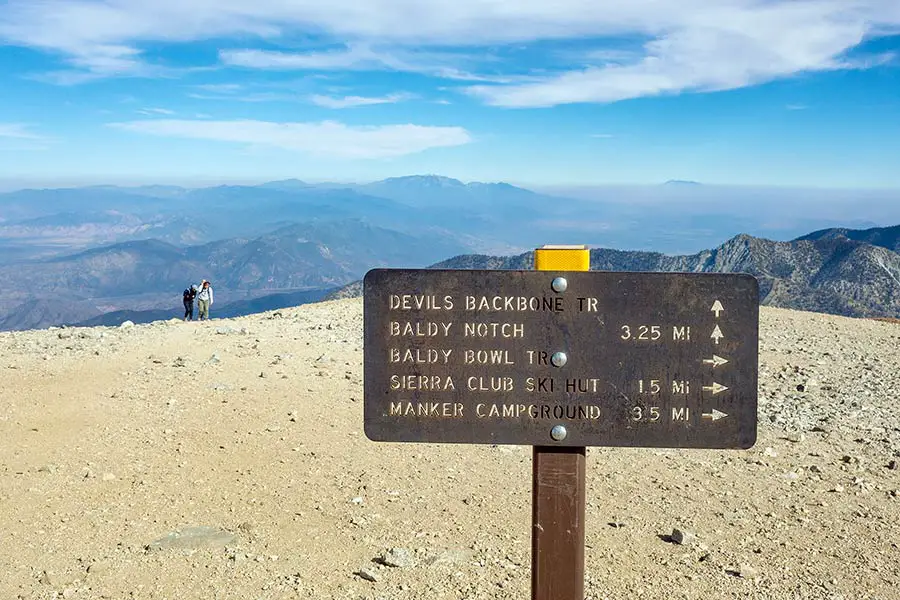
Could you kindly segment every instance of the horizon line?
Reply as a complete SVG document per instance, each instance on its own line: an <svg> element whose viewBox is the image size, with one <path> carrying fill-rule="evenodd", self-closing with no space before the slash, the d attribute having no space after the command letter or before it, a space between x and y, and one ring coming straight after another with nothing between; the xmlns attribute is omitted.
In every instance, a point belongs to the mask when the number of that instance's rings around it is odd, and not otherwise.
<svg viewBox="0 0 900 600"><path fill-rule="evenodd" d="M705 182L686 179L670 179L659 182L562 182L550 183L530 182L513 179L463 179L456 177L431 173L414 173L405 175L396 175L375 179L305 178L294 176L282 176L251 178L232 178L222 177L200 178L162 177L158 179L149 179L142 177L124 177L97 178L89 177L86 181L81 178L58 177L40 180L19 178L0 178L0 194L37 190L82 189L105 187L128 189L155 186L177 187L189 190L228 186L256 187L272 183L294 181L314 186L333 185L362 186L394 179L434 177L458 181L466 185L475 183L494 184L505 184L526 189L542 190L574 190L589 191L593 189L616 188L664 188L686 190L725 188L787 190L859 191L878 192L900 192L900 187L876 186L827 186L819 184L737 183Z"/></svg>

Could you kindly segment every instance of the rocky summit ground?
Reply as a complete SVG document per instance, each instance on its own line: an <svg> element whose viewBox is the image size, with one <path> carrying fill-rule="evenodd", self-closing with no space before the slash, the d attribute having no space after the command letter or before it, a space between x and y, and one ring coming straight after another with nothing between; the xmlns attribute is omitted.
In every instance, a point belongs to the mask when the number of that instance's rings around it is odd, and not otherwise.
<svg viewBox="0 0 900 600"><path fill-rule="evenodd" d="M1 334L0 344L0 598L317 599L520 599L530 597L531 450L520 446L397 444L369 442L362 431L362 301L351 298L236 319L196 323L168 322L122 328L64 329ZM749 451L588 449L586 596L594 600L719 598L887 600L900 596L900 324L762 308L760 348L760 433L757 445Z"/></svg>

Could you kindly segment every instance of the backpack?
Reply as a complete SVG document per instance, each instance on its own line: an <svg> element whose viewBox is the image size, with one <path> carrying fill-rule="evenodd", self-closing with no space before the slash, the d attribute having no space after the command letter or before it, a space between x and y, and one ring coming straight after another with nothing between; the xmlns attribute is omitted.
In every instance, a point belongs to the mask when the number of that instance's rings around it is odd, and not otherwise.
<svg viewBox="0 0 900 600"><path fill-rule="evenodd" d="M183 301L187 302L188 301L193 301L194 297L193 291L189 288L186 288L183 293Z"/></svg>

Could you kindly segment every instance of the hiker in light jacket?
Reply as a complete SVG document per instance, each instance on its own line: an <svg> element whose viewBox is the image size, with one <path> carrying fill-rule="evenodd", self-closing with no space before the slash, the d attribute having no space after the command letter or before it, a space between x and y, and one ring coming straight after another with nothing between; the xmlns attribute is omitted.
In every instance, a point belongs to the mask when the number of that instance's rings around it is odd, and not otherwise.
<svg viewBox="0 0 900 600"><path fill-rule="evenodd" d="M200 290L197 295L198 313L199 320L207 320L209 317L209 309L213 302L213 290L208 280L202 280Z"/></svg>

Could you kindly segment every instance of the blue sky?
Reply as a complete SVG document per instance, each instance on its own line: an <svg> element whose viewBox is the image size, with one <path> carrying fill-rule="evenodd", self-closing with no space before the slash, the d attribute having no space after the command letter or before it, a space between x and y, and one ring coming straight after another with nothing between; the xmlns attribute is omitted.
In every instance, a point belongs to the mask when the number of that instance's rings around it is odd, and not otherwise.
<svg viewBox="0 0 900 600"><path fill-rule="evenodd" d="M631 0L627 3L596 0L252 0L0 0L0 179L35 182L169 182L257 180L294 177L310 180L369 180L414 173L437 173L467 180L503 180L526 184L658 183L673 178L710 183L900 189L900 2L893 0Z"/></svg>

